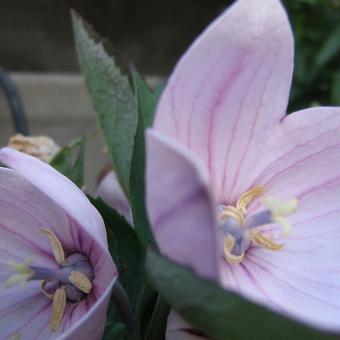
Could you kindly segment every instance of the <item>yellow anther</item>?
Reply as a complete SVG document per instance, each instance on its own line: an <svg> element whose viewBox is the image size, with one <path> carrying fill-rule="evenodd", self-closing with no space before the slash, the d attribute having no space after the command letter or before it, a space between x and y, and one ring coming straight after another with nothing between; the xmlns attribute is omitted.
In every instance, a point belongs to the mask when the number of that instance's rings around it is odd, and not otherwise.
<svg viewBox="0 0 340 340"><path fill-rule="evenodd" d="M252 189L248 191L241 195L241 196L237 202L236 207L239 210L244 214L246 213L246 209L250 203L263 194L266 190L264 187L260 186L257 186Z"/></svg>
<svg viewBox="0 0 340 340"><path fill-rule="evenodd" d="M220 219L223 221L227 218L229 217L235 219L239 225L242 225L244 221L244 216L242 212L238 209L232 206L228 206L224 208L220 215Z"/></svg>
<svg viewBox="0 0 340 340"><path fill-rule="evenodd" d="M254 243L262 247L272 250L278 250L282 249L283 245L275 242L269 238L263 235L260 231L256 230L252 230L250 233L251 239Z"/></svg>
<svg viewBox="0 0 340 340"><path fill-rule="evenodd" d="M50 327L52 332L56 331L59 327L60 325L65 312L66 304L66 295L65 288L63 287L59 287L55 292L53 296L52 310L52 314L50 323Z"/></svg>
<svg viewBox="0 0 340 340"><path fill-rule="evenodd" d="M63 248L61 243L58 237L50 230L45 228L41 228L40 230L43 234L47 236L50 242L53 254L58 264L62 265L65 261L65 257Z"/></svg>
<svg viewBox="0 0 340 340"><path fill-rule="evenodd" d="M7 264L15 274L14 274L8 278L5 282L4 286L5 288L9 288L15 284L19 284L22 288L25 288L28 280L34 275L33 271L30 267L34 259L32 258L26 260L22 263L18 263L12 260L8 260Z"/></svg>
<svg viewBox="0 0 340 340"><path fill-rule="evenodd" d="M236 255L232 254L232 251L235 244L235 238L231 235L229 233L225 239L223 248L224 252L224 257L226 261L232 264L237 264L241 263L245 255L245 254L243 251L240 255Z"/></svg>
<svg viewBox="0 0 340 340"><path fill-rule="evenodd" d="M85 275L80 272L76 271L72 271L69 276L68 278L71 283L77 288L83 292L87 294L89 294L92 288L92 284L90 280L88 279L86 275Z"/></svg>

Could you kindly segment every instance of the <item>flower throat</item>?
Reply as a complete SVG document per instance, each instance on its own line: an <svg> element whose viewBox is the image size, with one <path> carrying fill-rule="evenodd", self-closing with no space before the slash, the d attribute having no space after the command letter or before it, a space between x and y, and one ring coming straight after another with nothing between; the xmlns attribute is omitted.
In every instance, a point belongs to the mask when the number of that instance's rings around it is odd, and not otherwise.
<svg viewBox="0 0 340 340"><path fill-rule="evenodd" d="M49 229L41 228L41 232L49 238L54 257L58 265L57 269L33 266L33 259L29 259L20 264L12 260L8 261L8 265L15 273L7 279L5 283L5 288L9 288L15 284L20 284L24 289L28 281L41 281L41 291L46 297L52 300L52 312L50 326L52 332L56 331L60 325L64 315L67 303L75 303L80 301L85 298L92 291L92 282L94 278L94 273L93 268L88 259L83 253L74 253L66 257L61 243L57 236Z"/></svg>

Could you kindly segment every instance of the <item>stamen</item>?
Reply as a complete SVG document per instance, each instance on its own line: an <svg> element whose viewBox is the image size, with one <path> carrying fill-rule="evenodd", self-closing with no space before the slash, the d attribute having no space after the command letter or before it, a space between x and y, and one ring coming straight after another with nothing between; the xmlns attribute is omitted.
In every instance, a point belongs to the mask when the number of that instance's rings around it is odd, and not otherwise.
<svg viewBox="0 0 340 340"><path fill-rule="evenodd" d="M43 234L47 236L50 241L53 254L58 264L62 265L65 261L65 257L63 248L61 243L58 237L50 230L45 228L42 228L40 229Z"/></svg>
<svg viewBox="0 0 340 340"><path fill-rule="evenodd" d="M266 190L264 187L260 186L257 186L252 189L248 191L241 195L241 196L237 202L236 207L236 209L240 210L244 215L246 213L246 209L250 203L254 201L255 199L256 198L262 195Z"/></svg>
<svg viewBox="0 0 340 340"><path fill-rule="evenodd" d="M221 221L225 221L228 217L232 218L237 221L238 225L242 225L244 221L244 216L242 212L238 209L232 206L228 206L224 208L220 215L220 217Z"/></svg>
<svg viewBox="0 0 340 340"><path fill-rule="evenodd" d="M256 230L252 230L250 233L251 237L251 240L256 244L265 248L272 250L278 250L282 249L283 245L284 244L279 244L275 242L271 239L263 235L260 231Z"/></svg>
<svg viewBox="0 0 340 340"><path fill-rule="evenodd" d="M44 280L41 282L41 286L40 287L43 294L48 298L52 300L53 298L53 294L48 293L46 289L46 284L50 281L48 280Z"/></svg>
<svg viewBox="0 0 340 340"><path fill-rule="evenodd" d="M89 294L92 289L92 284L88 277L82 273L77 271L72 271L68 277L70 282L77 288L83 292L87 294Z"/></svg>
<svg viewBox="0 0 340 340"><path fill-rule="evenodd" d="M65 312L66 304L66 297L65 288L63 287L59 287L55 292L53 296L52 313L50 324L50 327L52 332L56 331L59 327Z"/></svg>
<svg viewBox="0 0 340 340"><path fill-rule="evenodd" d="M244 250L240 255L236 255L232 253L236 240L231 234L228 234L224 241L224 247L223 245L224 253L224 257L226 261L232 264L237 264L241 263L245 255L245 254Z"/></svg>

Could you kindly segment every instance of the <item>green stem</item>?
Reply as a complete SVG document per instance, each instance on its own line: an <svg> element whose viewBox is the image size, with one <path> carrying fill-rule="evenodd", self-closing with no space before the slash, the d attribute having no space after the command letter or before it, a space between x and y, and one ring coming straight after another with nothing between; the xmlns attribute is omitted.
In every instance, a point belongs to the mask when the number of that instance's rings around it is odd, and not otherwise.
<svg viewBox="0 0 340 340"><path fill-rule="evenodd" d="M145 340L163 340L164 338L166 327L168 314L169 314L170 307L164 299L159 295L157 299L153 313L145 335Z"/></svg>
<svg viewBox="0 0 340 340"><path fill-rule="evenodd" d="M137 322L135 317L127 294L124 288L118 280L117 281L114 286L112 294L112 299L122 322L126 323L127 330L130 334L131 339L139 340L140 336L138 331Z"/></svg>

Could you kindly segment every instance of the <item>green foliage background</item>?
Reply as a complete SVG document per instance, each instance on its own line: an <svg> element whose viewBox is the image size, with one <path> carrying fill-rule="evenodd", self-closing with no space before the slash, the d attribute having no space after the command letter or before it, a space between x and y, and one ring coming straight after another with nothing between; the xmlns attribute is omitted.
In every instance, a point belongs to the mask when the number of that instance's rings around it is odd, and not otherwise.
<svg viewBox="0 0 340 340"><path fill-rule="evenodd" d="M289 112L294 110L317 105L340 105L340 0L284 0L283 2L287 10L294 32L296 53L295 60L295 70Z"/></svg>

